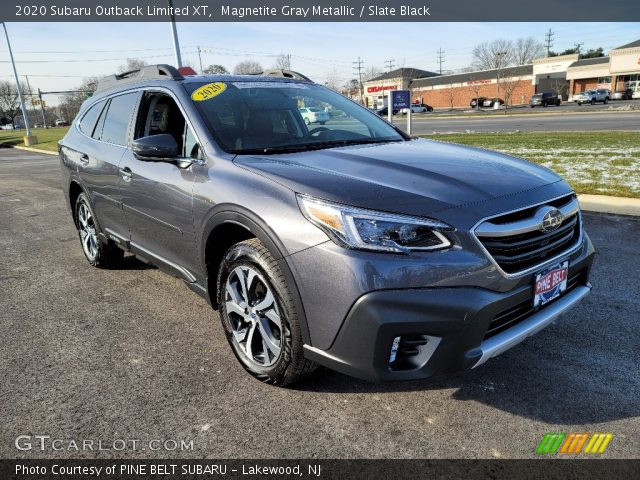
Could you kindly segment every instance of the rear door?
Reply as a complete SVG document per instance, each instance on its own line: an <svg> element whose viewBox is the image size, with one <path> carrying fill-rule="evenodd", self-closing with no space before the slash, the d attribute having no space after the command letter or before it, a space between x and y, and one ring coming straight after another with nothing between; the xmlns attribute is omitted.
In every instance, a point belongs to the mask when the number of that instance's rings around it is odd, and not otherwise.
<svg viewBox="0 0 640 480"><path fill-rule="evenodd" d="M192 207L192 194L195 177L191 167L183 168L176 162L142 160L136 157L131 150L127 150L122 159L120 169L123 173L121 185L123 208L130 232L131 249L150 258L188 281L195 281L193 272L198 271L199 258L196 254ZM150 90L142 94L133 135L133 139L158 134L172 134L181 148L181 157L201 159L200 147L176 100L167 92Z"/></svg>
<svg viewBox="0 0 640 480"><path fill-rule="evenodd" d="M90 196L90 200L102 231L113 239L119 240L128 238L128 228L121 208L120 179L119 168L122 157L127 148L127 136L138 92L121 94L100 102L91 107L82 118L79 125L81 132L88 137L82 144L81 152L79 152L78 171L81 179Z"/></svg>

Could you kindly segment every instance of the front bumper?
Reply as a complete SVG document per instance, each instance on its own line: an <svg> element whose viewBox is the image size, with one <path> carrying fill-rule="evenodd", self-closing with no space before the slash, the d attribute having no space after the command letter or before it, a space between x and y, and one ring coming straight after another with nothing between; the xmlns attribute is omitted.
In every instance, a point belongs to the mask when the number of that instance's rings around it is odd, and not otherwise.
<svg viewBox="0 0 640 480"><path fill-rule="evenodd" d="M475 287L427 288L374 291L361 296L352 307L331 347L324 351L305 344L305 355L311 360L348 375L373 381L412 380L427 378L436 374L449 373L475 367L510 348L549 325L553 320L583 299L591 289L588 278L593 258L593 252L576 260L569 267L569 288L562 296L536 310L526 311L527 305L532 305L533 285L524 285L507 292L497 292ZM516 308L524 309L521 318L491 336L486 333L497 320ZM416 352L411 357L389 360L396 337L401 337L399 355L403 355L402 348Z"/></svg>

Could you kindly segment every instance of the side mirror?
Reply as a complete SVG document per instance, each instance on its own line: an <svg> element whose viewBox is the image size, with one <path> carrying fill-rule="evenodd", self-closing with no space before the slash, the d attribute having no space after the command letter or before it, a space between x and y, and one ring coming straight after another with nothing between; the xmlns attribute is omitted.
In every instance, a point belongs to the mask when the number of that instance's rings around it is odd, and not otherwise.
<svg viewBox="0 0 640 480"><path fill-rule="evenodd" d="M168 161L172 161L179 156L179 147L174 137L169 134L159 134L135 139L132 145L132 152L138 157L143 160Z"/></svg>

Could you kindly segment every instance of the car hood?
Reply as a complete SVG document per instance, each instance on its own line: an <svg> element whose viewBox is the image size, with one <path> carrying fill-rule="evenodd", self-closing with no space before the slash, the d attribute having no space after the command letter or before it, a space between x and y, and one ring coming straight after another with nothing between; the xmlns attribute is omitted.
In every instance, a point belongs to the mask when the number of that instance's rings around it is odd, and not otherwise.
<svg viewBox="0 0 640 480"><path fill-rule="evenodd" d="M420 139L407 142L354 146L286 154L257 156L237 155L234 162L282 184L297 192L355 206L412 215L426 215L437 211L525 191L560 181L560 177L549 170L526 161L495 152L434 141Z"/></svg>

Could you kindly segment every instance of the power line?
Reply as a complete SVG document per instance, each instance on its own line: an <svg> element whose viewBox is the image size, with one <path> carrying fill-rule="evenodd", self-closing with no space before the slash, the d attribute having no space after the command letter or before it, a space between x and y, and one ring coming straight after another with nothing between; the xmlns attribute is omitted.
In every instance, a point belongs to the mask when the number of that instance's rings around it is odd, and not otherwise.
<svg viewBox="0 0 640 480"><path fill-rule="evenodd" d="M392 71L395 65L395 59L388 59L390 60L385 60L385 64L388 69L389 72Z"/></svg>
<svg viewBox="0 0 640 480"><path fill-rule="evenodd" d="M551 29L549 29L545 36L545 42L544 47L546 48L547 52L547 58L550 54L550 50L553 45L553 40L554 34Z"/></svg>
<svg viewBox="0 0 640 480"><path fill-rule="evenodd" d="M437 53L437 61L439 65L439 74L442 75L442 70L443 72L442 66L445 61L444 52L442 48L440 48Z"/></svg>

